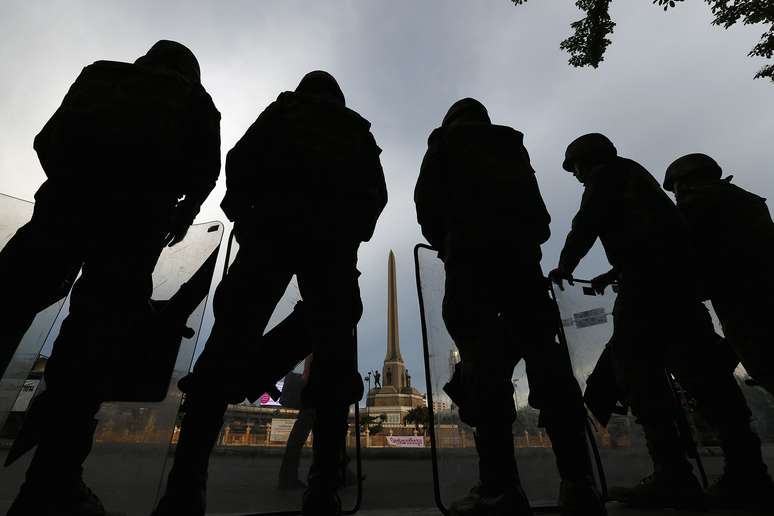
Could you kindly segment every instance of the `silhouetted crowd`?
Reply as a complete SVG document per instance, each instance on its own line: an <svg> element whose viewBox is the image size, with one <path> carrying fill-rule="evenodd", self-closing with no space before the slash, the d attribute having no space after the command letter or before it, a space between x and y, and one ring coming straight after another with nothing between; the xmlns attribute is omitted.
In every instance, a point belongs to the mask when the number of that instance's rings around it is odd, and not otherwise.
<svg viewBox="0 0 774 516"><path fill-rule="evenodd" d="M111 515L82 480L82 465L91 450L99 405L134 387L125 375L94 382L89 372L140 341L162 346L161 339L180 339L185 324L159 331L160 310L151 300L152 274L163 248L181 243L221 172L219 113L202 84L194 53L179 43L161 40L134 63L99 61L85 67L33 144L47 178L35 195L34 214L0 252L0 270L8 303L0 316L0 375L38 312L72 290L70 307L45 372L46 392L35 399L20 439L35 452L9 516ZM613 269L591 281L598 293L615 284L614 332L596 369L610 371L609 402L628 405L644 431L654 472L635 486L610 488L610 498L633 507L660 509L752 508L774 510L774 485L761 455L761 441L750 425L751 413L732 372L740 362L760 387L774 394L774 331L767 318L774 308L774 226L764 199L734 185L712 158L701 153L680 157L667 168L663 188L643 166L619 155L608 137L594 133L581 136L567 146L563 168L583 184L583 195L556 268L547 277L561 290L598 238ZM350 406L363 398L363 382L357 370L355 328L363 310L358 284L357 256L359 244L370 240L388 197L379 149L366 119L347 106L340 86L328 72L313 71L267 106L225 157L226 193L220 206L233 225L240 249L214 294L214 326L194 370L178 383L187 398L173 465L154 516L202 516L205 512L208 463L228 404L257 399L297 363L312 353L298 384L299 427L291 434L280 487L304 487L303 516L342 515L338 489L347 481L345 444ZM519 479L512 429L516 416L511 378L517 362L525 360L532 405L551 440L561 481L559 504L563 516L605 516L605 501L596 486L586 433L587 404L558 336L560 318L540 263L551 223L521 132L492 122L483 104L468 97L453 104L429 140L414 194L418 223L445 266L444 322L462 357L445 389L458 408L461 420L475 429L480 481L448 510L455 516L532 515ZM694 475L679 426L671 376L696 400L699 412L719 435L725 459L724 475L705 491ZM269 319L294 274L303 300L286 320L264 336ZM313 430L313 462L306 485L297 478L300 447ZM711 299L726 338L717 335L704 302ZM259 351L268 344L282 351L269 359Z"/></svg>

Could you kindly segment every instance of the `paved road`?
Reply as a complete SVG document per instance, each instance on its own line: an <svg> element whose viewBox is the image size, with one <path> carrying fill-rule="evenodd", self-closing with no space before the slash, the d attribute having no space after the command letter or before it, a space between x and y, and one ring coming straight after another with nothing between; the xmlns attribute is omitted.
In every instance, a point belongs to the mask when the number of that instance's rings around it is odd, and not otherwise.
<svg viewBox="0 0 774 516"><path fill-rule="evenodd" d="M422 509L412 510L390 510L362 511L358 512L358 516L441 516L442 513L433 509ZM637 511L625 508L617 504L608 504L609 516L653 516L664 513L660 511L656 512L652 511ZM699 513L682 511L678 512L674 511L667 512L678 516L707 516L707 513ZM714 516L741 516L738 512L714 512L710 513ZM543 513L555 515L559 513L554 512L552 513Z"/></svg>
<svg viewBox="0 0 774 516"><path fill-rule="evenodd" d="M238 514L292 510L299 508L301 492L279 492L276 488L276 475L281 459L276 450L255 449L248 453L230 453L221 451L212 458L208 494L210 512L217 514ZM369 516L437 516L434 505L431 462L426 452L396 453L391 450L368 450L363 461L364 484L362 514ZM154 505L160 487L166 455L163 449L141 449L136 446L104 446L97 446L87 465L87 481L110 508L128 512L129 516L147 516ZM551 451L543 449L519 450L519 463L527 494L536 502L551 503L559 487ZM447 501L463 494L475 476L476 457L469 452L451 455L443 454L440 463L441 477L443 481L442 498ZM609 483L632 483L649 472L648 460L642 450L604 450L603 456ZM0 471L0 514L4 514L21 482L26 463L22 461ZM719 474L722 464L720 457L703 457L710 476ZM345 507L353 507L358 492L354 486L343 491ZM615 509L611 514L625 516L640 516L638 512ZM774 471L774 447L767 447L766 452L770 466ZM309 463L309 457L305 456L301 470L305 471ZM6 450L0 450L0 461L4 460Z"/></svg>

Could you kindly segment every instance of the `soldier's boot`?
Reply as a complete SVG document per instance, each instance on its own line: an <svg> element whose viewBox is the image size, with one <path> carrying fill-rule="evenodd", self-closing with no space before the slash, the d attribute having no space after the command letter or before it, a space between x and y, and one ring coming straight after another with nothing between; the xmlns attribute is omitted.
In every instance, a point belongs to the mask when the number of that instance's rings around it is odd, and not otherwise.
<svg viewBox="0 0 774 516"><path fill-rule="evenodd" d="M747 422L737 428L720 432L725 459L724 475L707 489L706 494L708 505L712 508L761 511L774 514L774 484L762 457L760 439L752 430Z"/></svg>
<svg viewBox="0 0 774 516"><path fill-rule="evenodd" d="M91 450L97 421L92 418L96 410L87 410L80 414L73 413L66 419L60 419L59 425L49 425L44 429L22 486L7 515L12 516L120 516L124 513L107 512L99 499L84 483L82 477L82 465Z"/></svg>
<svg viewBox="0 0 774 516"><path fill-rule="evenodd" d="M521 485L515 458L512 432L510 423L503 425L479 425L476 430L475 441L479 457L479 482L472 488L467 496L452 503L449 509L450 516L531 516L533 513Z"/></svg>
<svg viewBox="0 0 774 516"><path fill-rule="evenodd" d="M204 516L206 509L206 488L209 458L218 438L223 422L223 416L227 407L226 402L191 397L186 403L186 412L182 421L174 458L174 463L169 475L165 492L151 516Z"/></svg>
<svg viewBox="0 0 774 516"><path fill-rule="evenodd" d="M342 484L342 457L345 451L345 441L347 428L348 406L318 408L314 424L313 431L315 438L313 444L313 464L308 475L308 486L303 496L302 511L302 516L338 516L342 514L342 506L338 491Z"/></svg>
<svg viewBox="0 0 774 516"><path fill-rule="evenodd" d="M654 472L632 487L610 487L608 497L631 507L653 509L671 508L704 511L706 507L703 489L692 471L692 467L686 457L684 447L674 426L669 424L658 425L646 424L642 426L645 432L649 453L654 465Z"/></svg>
<svg viewBox="0 0 774 516"><path fill-rule="evenodd" d="M297 473L298 469L297 465L294 468L293 463L289 465L283 462L280 468L279 474L278 487L279 491L285 491L301 489L305 489L308 485L300 480ZM290 460L297 464L297 462L292 459Z"/></svg>
<svg viewBox="0 0 774 516"><path fill-rule="evenodd" d="M551 424L546 427L547 432L551 440L561 480L559 499L560 512L561 516L607 516L607 511L604 502L594 483L593 468L584 429L568 429L566 425Z"/></svg>

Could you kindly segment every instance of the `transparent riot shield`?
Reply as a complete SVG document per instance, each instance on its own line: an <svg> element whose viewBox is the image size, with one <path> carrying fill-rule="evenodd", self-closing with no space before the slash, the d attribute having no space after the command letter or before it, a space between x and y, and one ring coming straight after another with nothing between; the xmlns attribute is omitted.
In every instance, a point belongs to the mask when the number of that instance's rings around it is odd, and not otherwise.
<svg viewBox="0 0 774 516"><path fill-rule="evenodd" d="M295 275L271 316L261 345L267 347L260 353L267 368L255 373L272 379L267 382L266 392L252 403L248 400L229 406L224 418L224 424L209 462L207 501L208 513L270 514L300 514L303 487L298 481L305 483L312 459L314 411L302 407L300 402L305 360L312 351L296 306L301 298ZM354 514L359 507L362 489L359 444L357 406L351 408L346 455L342 468L344 487L339 491L346 514ZM226 262L229 267L237 255L239 246L232 232L228 242ZM173 464L170 459L167 469Z"/></svg>
<svg viewBox="0 0 774 516"><path fill-rule="evenodd" d="M735 378L740 387L750 409L752 413L752 427L762 441L763 457L768 466L770 471L774 471L774 397L756 383L754 379L750 377L743 365L739 363L734 372ZM703 449L707 450L707 455L711 454L716 455L721 451L717 449L718 443L716 436L703 420L697 418L692 422L697 430L697 438ZM710 312L716 332L720 335L724 335L722 326L711 304L706 302Z"/></svg>
<svg viewBox="0 0 774 516"><path fill-rule="evenodd" d="M432 458L435 482L434 488L437 506L445 513L451 501L465 496L470 488L478 479L478 461L472 429L460 420L458 409L443 389L453 374L455 364L460 361L460 355L444 323L442 315L445 275L443 263L437 258L437 251L423 244L415 246L415 262L425 358L428 404L430 410ZM533 507L549 508L556 505L560 481L550 441L544 429L538 426L538 411L528 405L529 389L524 362L522 359L513 370L514 400L518 417L513 427L516 455L522 483Z"/></svg>
<svg viewBox="0 0 774 516"><path fill-rule="evenodd" d="M613 333L613 308L616 297L616 286L608 286L602 294L597 293L587 281L575 280L573 286L564 281L562 289L552 284L552 291L562 318L562 330L570 354L575 375L582 389L586 395L590 376L594 373L597 379L596 391L586 398L587 405L593 413L596 403L609 403L605 398L605 388L598 382L613 381L612 369L606 370L608 356L600 359ZM605 473L610 482L616 485L631 486L652 472L652 464L648 454L643 431L633 415L624 407L619 405L606 425L597 424L599 449ZM682 390L673 377L665 372L665 376L671 385L675 402L676 423L685 442L688 455L695 460L697 473L706 486L708 476L718 476L722 471L721 451L717 450L707 450L697 432L697 421L689 395ZM609 390L615 389L614 384Z"/></svg>
<svg viewBox="0 0 774 516"><path fill-rule="evenodd" d="M212 222L192 226L184 240L173 247L164 249L153 274L154 288L152 298L162 319L184 330L169 340L160 340L156 349L145 357L145 366L137 365L132 386L154 401L105 402L98 414L94 446L84 466L84 480L99 495L106 507L118 509L131 516L146 516L154 508L168 455L169 445L175 429L182 395L177 386L177 380L189 372L201 326L223 231L222 223ZM28 453L0 472L0 512L5 511L18 490L32 454ZM120 388L112 391L116 399L136 397L132 387L123 392ZM46 340L45 355L55 339L55 331ZM158 382L159 366L167 376L164 382ZM94 371L94 376L111 372ZM65 313L57 321L57 328ZM20 442L18 437L14 447Z"/></svg>
<svg viewBox="0 0 774 516"><path fill-rule="evenodd" d="M2 342L0 352L0 436L6 433L4 429L9 412L18 412L17 399L21 393L24 399L34 384L28 381L28 376L34 365L57 317L62 307L67 291L61 293L61 299L52 300L50 305L38 313L30 326L18 342ZM34 203L11 197L0 193L0 249L4 248L16 231L31 219ZM13 421L8 423L15 428L18 424ZM10 355L7 366L5 364L7 355ZM9 427L8 432L12 433L13 429ZM6 302L14 302L6 298ZM26 387L25 393L21 391Z"/></svg>

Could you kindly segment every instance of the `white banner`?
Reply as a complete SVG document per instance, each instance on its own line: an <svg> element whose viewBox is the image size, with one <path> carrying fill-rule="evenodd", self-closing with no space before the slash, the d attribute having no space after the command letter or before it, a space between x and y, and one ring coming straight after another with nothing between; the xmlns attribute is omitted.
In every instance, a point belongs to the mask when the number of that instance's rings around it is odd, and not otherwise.
<svg viewBox="0 0 774 516"><path fill-rule="evenodd" d="M423 436L386 436L387 444L392 447L411 448L425 448L425 443Z"/></svg>

